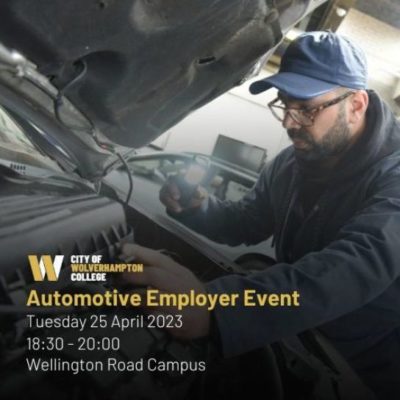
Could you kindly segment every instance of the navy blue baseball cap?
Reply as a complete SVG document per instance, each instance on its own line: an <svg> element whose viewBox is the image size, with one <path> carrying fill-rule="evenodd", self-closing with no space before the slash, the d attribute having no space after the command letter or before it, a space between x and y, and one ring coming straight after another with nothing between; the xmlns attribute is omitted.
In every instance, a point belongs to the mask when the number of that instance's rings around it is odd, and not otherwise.
<svg viewBox="0 0 400 400"><path fill-rule="evenodd" d="M289 45L282 58L279 72L263 80L257 81L250 85L251 94L257 94L274 87L283 92L290 97L306 100L326 93L339 87L344 87L354 89L366 89L367 83L367 61L363 50L344 37L330 31L318 31L314 32L307 32L301 35Z"/></svg>

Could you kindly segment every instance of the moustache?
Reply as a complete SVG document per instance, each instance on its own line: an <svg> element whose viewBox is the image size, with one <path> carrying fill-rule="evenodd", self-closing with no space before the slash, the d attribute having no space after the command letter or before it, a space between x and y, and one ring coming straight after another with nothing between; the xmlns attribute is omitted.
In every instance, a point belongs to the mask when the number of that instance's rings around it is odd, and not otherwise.
<svg viewBox="0 0 400 400"><path fill-rule="evenodd" d="M312 140L311 140L309 135L306 131L302 130L300 130L289 129L287 132L290 139L298 139L304 141L304 142L312 144Z"/></svg>

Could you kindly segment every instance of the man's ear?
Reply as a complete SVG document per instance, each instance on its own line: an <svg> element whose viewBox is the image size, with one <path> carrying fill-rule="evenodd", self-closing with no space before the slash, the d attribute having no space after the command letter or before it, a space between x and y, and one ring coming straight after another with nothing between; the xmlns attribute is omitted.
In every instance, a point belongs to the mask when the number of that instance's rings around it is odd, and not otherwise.
<svg viewBox="0 0 400 400"><path fill-rule="evenodd" d="M357 90L354 95L350 97L349 101L348 112L349 124L358 124L363 121L369 102L369 98L368 93L364 90Z"/></svg>

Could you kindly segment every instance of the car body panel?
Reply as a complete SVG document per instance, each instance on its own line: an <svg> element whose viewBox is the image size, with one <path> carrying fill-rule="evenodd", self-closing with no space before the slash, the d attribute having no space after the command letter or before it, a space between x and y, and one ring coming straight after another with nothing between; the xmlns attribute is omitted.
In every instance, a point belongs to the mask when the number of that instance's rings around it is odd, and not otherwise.
<svg viewBox="0 0 400 400"><path fill-rule="evenodd" d="M302 17L326 0L292 0L286 1L260 0L189 0L185 1L165 0L14 0L0 3L0 38L5 45L21 52L37 65L40 72L51 79L54 85L80 109L111 142L132 147L140 147L150 142L190 113L241 82L266 58L280 41L284 33Z"/></svg>

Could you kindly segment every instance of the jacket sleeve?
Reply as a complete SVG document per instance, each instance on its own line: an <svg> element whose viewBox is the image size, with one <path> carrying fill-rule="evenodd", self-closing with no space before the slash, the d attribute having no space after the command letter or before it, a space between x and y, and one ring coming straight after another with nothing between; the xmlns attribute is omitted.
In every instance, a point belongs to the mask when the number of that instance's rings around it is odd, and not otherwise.
<svg viewBox="0 0 400 400"><path fill-rule="evenodd" d="M258 180L252 190L243 197L239 202L221 201L212 196L207 199L201 208L192 214L169 214L174 218L188 227L212 240L217 242L234 246L244 243L249 244L259 243L272 235L274 227L274 215L270 198L271 174L272 165L266 167L262 172Z"/></svg>
<svg viewBox="0 0 400 400"><path fill-rule="evenodd" d="M322 250L308 254L293 264L280 263L264 271L244 277L234 275L223 277L208 283L207 290L211 293L239 293L241 297L245 289L254 289L261 293L291 293L297 290L300 295L298 307L246 307L242 304L236 307L220 307L215 310L215 316L220 334L224 354L228 356L239 354L278 340L295 335L303 331L316 327L350 313L371 302L389 288L393 290L397 284L400 289L400 171L385 179L381 179L358 213L342 227L335 240ZM387 304L392 308L398 313L399 304Z"/></svg>

